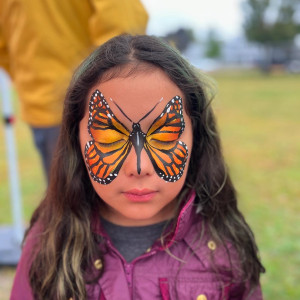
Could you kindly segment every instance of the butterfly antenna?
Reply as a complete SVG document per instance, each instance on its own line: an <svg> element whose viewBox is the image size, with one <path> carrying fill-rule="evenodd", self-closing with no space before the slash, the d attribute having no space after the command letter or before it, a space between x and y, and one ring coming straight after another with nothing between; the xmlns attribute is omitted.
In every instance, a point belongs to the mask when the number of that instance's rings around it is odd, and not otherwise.
<svg viewBox="0 0 300 300"><path fill-rule="evenodd" d="M163 99L163 96L155 105L148 113L145 113L147 114L143 116L137 123L141 122L141 121L147 117L157 106Z"/></svg>
<svg viewBox="0 0 300 300"><path fill-rule="evenodd" d="M117 107L124 116L132 123L134 122L124 113L124 112L116 102L112 100L114 99L111 98L110 99Z"/></svg>

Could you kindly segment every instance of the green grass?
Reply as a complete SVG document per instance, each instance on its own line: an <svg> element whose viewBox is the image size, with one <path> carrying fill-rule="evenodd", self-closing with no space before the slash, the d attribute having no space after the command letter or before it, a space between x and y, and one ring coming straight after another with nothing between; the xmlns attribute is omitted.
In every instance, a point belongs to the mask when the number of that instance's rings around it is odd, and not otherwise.
<svg viewBox="0 0 300 300"><path fill-rule="evenodd" d="M218 83L218 93L213 105L216 111L226 159L239 195L240 207L254 231L261 254L262 260L267 270L266 274L262 275L262 281L263 292L266 300L300 300L300 228L299 216L300 208L300 124L299 120L300 106L300 76L279 74L267 76L254 72L234 71L213 74ZM28 221L33 210L39 202L44 192L45 184L38 156L34 148L31 134L26 124L18 119L15 126L24 212L24 220ZM0 224L11 222L9 203L9 196L5 143L0 142ZM0 128L0 140L4 141L3 124ZM18 116L18 106L16 106Z"/></svg>
<svg viewBox="0 0 300 300"><path fill-rule="evenodd" d="M299 121L300 103L300 77L289 75L275 75L267 77L257 74L236 72L231 74L214 74L219 86L219 92L214 104L217 115L226 158L239 194L240 206L252 228L255 234L260 250L262 259L267 271L262 277L263 291L266 299L300 299L299 283L300 279L300 224L299 220L300 204L300 191L299 187L300 177L300 125Z"/></svg>

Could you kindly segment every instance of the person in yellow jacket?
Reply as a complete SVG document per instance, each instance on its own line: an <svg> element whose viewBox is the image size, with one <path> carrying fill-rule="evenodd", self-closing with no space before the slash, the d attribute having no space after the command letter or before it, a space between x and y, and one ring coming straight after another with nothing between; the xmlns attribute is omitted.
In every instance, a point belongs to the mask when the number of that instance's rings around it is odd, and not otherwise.
<svg viewBox="0 0 300 300"><path fill-rule="evenodd" d="M141 34L145 32L148 19L148 15L140 0L12 0L0 0L0 64L10 75L18 93L21 105L21 116L31 127L36 145L41 155L46 174L48 175L50 163L58 134L62 115L64 94L72 73L81 60L96 47L116 35L124 33Z"/></svg>

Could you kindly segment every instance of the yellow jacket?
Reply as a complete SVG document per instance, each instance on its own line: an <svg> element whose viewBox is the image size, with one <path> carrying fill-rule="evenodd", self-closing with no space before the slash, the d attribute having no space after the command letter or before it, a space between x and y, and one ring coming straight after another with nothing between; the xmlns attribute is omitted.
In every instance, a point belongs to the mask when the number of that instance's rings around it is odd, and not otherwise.
<svg viewBox="0 0 300 300"><path fill-rule="evenodd" d="M6 69L14 82L21 101L21 113L24 120L31 125L37 127L46 127L60 124L65 91L73 71L83 58L99 45L116 35L123 33L141 34L145 32L148 16L140 0L0 0L0 65Z"/></svg>

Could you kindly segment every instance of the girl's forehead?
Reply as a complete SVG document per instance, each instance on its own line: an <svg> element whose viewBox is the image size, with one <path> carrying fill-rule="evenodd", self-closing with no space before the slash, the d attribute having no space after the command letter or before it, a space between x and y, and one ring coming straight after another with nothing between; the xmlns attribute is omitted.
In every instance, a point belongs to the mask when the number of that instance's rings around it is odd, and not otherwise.
<svg viewBox="0 0 300 300"><path fill-rule="evenodd" d="M124 120L124 116L119 110L114 103L118 105L133 122L137 122L139 120L147 113L160 101L160 102L151 114L142 122L146 124L149 122L153 121L171 99L178 94L184 101L184 97L183 93L179 88L163 71L158 68L155 68L147 71L140 71L129 76L117 77L108 80L97 84L90 93L91 95L95 90L99 90L103 95L113 111L119 119Z"/></svg>

